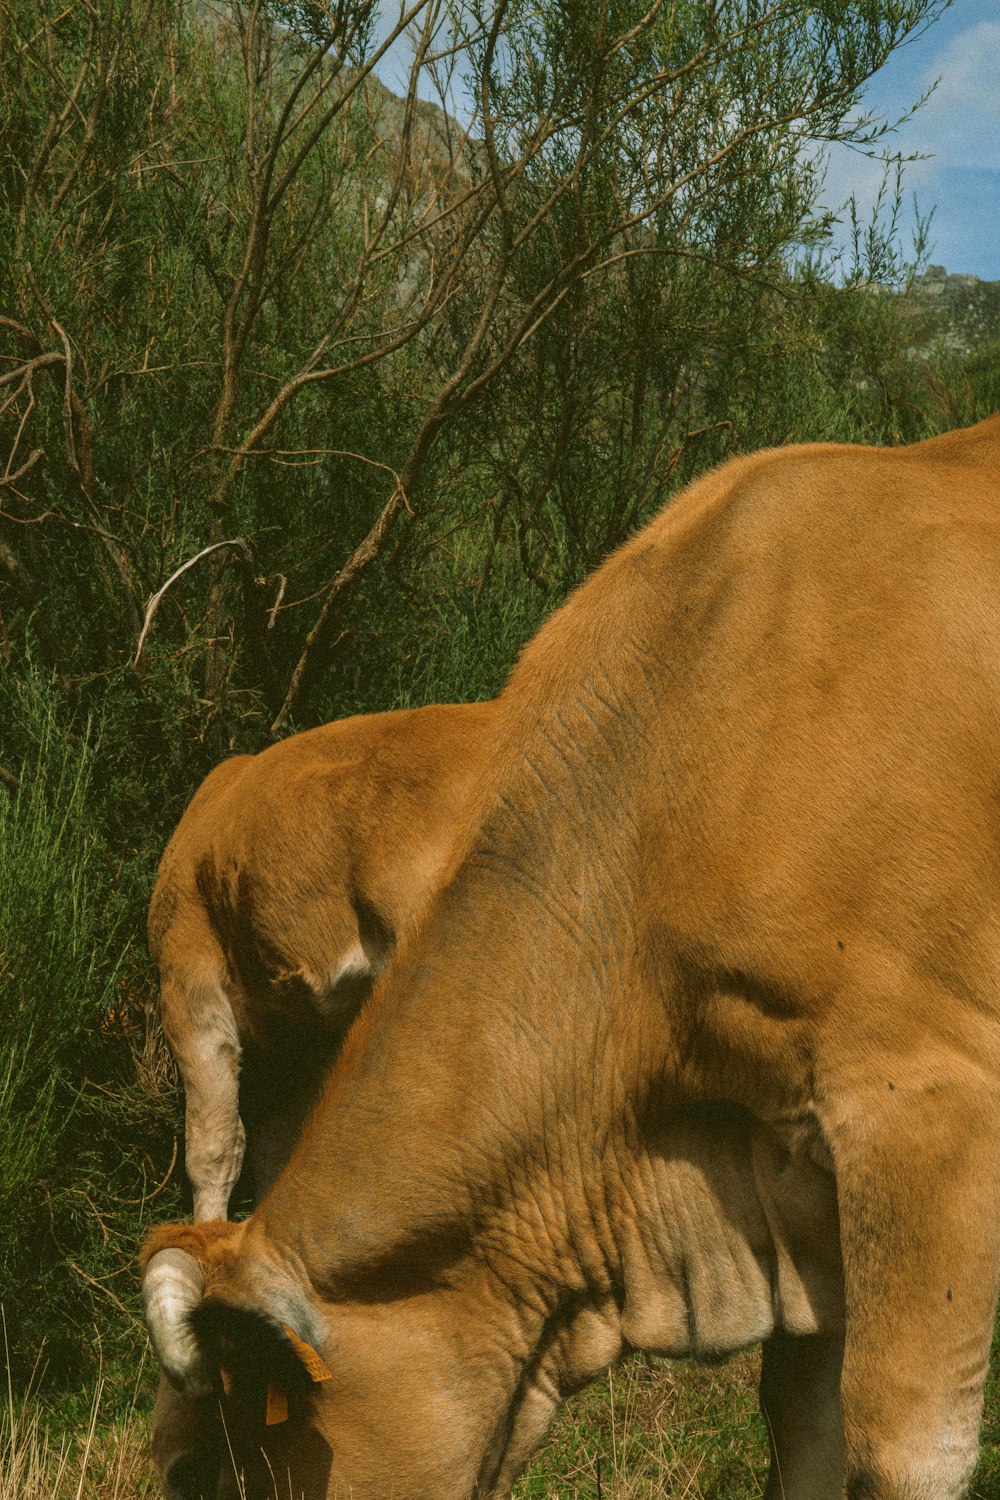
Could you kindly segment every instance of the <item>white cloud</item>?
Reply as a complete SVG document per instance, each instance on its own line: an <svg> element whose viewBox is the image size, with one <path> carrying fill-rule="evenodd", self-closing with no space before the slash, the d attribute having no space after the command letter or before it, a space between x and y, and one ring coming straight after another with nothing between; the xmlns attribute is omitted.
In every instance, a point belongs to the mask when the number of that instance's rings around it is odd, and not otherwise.
<svg viewBox="0 0 1000 1500"><path fill-rule="evenodd" d="M885 164L880 160L836 143L827 150L827 166L821 200L824 205L837 210L854 194L860 209L869 209L874 206L885 172Z"/></svg>
<svg viewBox="0 0 1000 1500"><path fill-rule="evenodd" d="M925 81L925 86L940 78L935 92L900 137L912 149L933 153L938 167L954 166L996 170L1000 163L1000 20L977 23L952 38L937 58ZM912 181L928 175L929 162L918 171L916 163L910 173Z"/></svg>
<svg viewBox="0 0 1000 1500"><path fill-rule="evenodd" d="M913 91L914 100L938 81L927 102L898 131L884 138L883 147L889 152L898 151L905 156L915 153L925 159L908 164L905 180L914 188L931 181L945 167L977 168L994 171L1000 168L1000 21L981 21L952 37ZM835 147L831 152L825 197L828 202L840 202L853 191L860 201L873 202L882 174L881 164L847 148Z"/></svg>

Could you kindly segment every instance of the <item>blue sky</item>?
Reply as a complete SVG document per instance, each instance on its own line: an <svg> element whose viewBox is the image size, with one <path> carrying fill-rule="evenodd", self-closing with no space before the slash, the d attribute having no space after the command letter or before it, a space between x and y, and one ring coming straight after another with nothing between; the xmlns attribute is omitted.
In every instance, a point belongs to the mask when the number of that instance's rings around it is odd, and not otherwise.
<svg viewBox="0 0 1000 1500"><path fill-rule="evenodd" d="M1000 279L1000 0L954 0L949 10L919 38L900 48L870 84L863 104L894 120L939 77L937 89L921 110L891 140L903 153L919 152L928 158L908 165L905 178L923 213L935 206L931 232L931 262L945 265L950 272L970 272L986 279ZM825 198L833 207L854 191L861 206L872 202L881 173L879 165L844 149L831 155Z"/></svg>

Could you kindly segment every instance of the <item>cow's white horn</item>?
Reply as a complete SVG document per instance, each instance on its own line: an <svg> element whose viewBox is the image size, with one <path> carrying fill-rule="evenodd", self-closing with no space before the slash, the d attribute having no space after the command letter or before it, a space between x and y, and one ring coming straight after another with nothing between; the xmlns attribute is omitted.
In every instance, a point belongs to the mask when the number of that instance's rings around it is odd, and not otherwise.
<svg viewBox="0 0 1000 1500"><path fill-rule="evenodd" d="M204 1277L198 1262L188 1253L178 1248L166 1248L150 1259L143 1278L143 1292L147 1325L158 1361L166 1376L187 1395L195 1398L211 1394L213 1389L212 1372L202 1355L189 1320L189 1315L201 1302L204 1291Z"/></svg>

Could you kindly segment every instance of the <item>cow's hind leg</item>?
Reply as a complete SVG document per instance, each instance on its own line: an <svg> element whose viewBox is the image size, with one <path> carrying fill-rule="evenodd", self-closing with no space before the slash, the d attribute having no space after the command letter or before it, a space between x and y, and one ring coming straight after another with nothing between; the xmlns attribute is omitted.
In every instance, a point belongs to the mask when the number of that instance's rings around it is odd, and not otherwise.
<svg viewBox="0 0 1000 1500"><path fill-rule="evenodd" d="M185 1093L185 1164L193 1192L195 1221L207 1221L227 1218L229 1200L242 1168L245 1140L239 1097L241 1043L227 988L233 987L220 960L214 960L162 978L161 1007L164 1030L180 1071Z"/></svg>
<svg viewBox="0 0 1000 1500"><path fill-rule="evenodd" d="M840 1500L843 1487L843 1458L839 1390L844 1341L836 1336L795 1336L776 1333L764 1343L760 1395L761 1410L768 1430L771 1453L771 1469L764 1500Z"/></svg>
<svg viewBox="0 0 1000 1500"><path fill-rule="evenodd" d="M841 1388L849 1500L960 1500L975 1468L982 1400L997 1292L1000 1215L1000 1098L976 1066L943 1052L892 1069L837 1111L826 1129L835 1161L844 1263L847 1327Z"/></svg>

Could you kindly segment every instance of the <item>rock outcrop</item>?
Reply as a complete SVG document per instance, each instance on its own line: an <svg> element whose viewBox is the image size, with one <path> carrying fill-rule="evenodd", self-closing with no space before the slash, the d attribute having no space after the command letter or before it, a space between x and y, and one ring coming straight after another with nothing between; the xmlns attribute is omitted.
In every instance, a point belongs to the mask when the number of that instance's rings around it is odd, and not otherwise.
<svg viewBox="0 0 1000 1500"><path fill-rule="evenodd" d="M904 302L914 321L913 345L920 353L936 349L964 356L1000 338L1000 281L985 281L971 274L948 274L943 266L931 265L903 292Z"/></svg>

